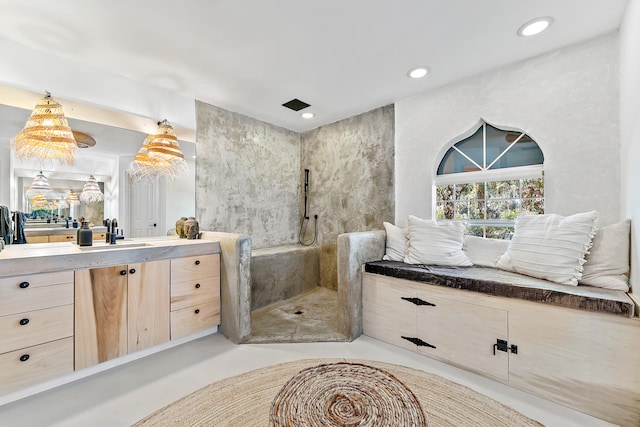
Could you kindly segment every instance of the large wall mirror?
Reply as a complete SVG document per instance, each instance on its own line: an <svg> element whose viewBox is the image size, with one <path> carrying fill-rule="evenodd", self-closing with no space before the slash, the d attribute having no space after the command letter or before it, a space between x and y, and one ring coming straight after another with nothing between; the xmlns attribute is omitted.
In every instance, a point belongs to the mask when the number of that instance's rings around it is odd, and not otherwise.
<svg viewBox="0 0 640 427"><path fill-rule="evenodd" d="M117 217L128 237L142 237L166 235L179 217L195 215L195 143L180 140L180 145L188 166L187 174L170 181L164 179L141 182L130 179L127 170L146 137L145 133L84 120L67 118L72 130L89 136L96 144L80 144L72 166L63 166L53 163L39 164L18 159L11 148L11 141L24 126L32 111L0 103L0 205L8 206L10 210L28 213L30 225L64 226L64 218L85 218L96 225L102 225L103 219ZM104 195L103 202L75 205L64 202L70 190L79 195L90 174L96 178ZM49 200L42 201L29 199L25 193L40 170L46 176L54 191L54 196Z"/></svg>

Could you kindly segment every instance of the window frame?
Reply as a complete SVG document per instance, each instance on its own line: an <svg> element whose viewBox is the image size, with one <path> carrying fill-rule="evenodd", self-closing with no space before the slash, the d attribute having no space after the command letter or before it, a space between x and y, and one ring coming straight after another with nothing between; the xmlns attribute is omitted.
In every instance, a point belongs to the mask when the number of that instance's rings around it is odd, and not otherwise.
<svg viewBox="0 0 640 427"><path fill-rule="evenodd" d="M454 221L459 202L456 198L455 185L474 184L483 184L485 197L483 201L484 205L484 219L466 219L467 227L483 227L483 237L486 237L487 227L514 227L516 220L487 219L487 202L492 201L518 201L521 213L524 200L545 200L544 193L541 198L523 198L523 181L529 179L542 179L544 184L544 152L543 156L543 163L505 168L491 169L498 161L504 155L522 138L528 134L522 130L504 129L482 121L481 125L466 133L466 137L457 140L447 148L441 156L436 168L436 175L433 181L432 192L433 196L432 205L432 217L437 220L437 214L438 202L442 202L438 197L437 186L454 185L453 199L446 202L453 202L454 214ZM504 132L517 132L521 134L487 166L487 136L486 129L487 125ZM457 172L438 175L438 171L447 154L451 148L455 150L479 169L478 171ZM495 199L487 199L488 183L498 181L506 181L508 180L519 180L519 197L506 199L501 198ZM465 141L477 132L479 128L483 127L483 165L479 164L455 145ZM532 139L538 148L542 152L536 141Z"/></svg>

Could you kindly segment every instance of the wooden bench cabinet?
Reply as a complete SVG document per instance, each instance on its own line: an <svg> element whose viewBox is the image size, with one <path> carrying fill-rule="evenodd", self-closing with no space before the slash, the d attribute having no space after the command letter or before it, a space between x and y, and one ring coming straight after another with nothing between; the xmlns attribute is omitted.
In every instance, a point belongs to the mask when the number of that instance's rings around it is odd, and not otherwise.
<svg viewBox="0 0 640 427"><path fill-rule="evenodd" d="M640 319L575 309L524 300L486 295L481 293L422 283L365 272L362 279L363 332L367 335L483 375L541 397L623 426L638 426L640 422Z"/></svg>

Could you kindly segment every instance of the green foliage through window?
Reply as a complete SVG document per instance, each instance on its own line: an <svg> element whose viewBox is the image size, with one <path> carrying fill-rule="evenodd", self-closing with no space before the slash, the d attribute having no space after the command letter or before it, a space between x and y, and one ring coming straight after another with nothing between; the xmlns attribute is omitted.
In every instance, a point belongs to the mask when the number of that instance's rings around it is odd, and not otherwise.
<svg viewBox="0 0 640 427"><path fill-rule="evenodd" d="M542 176L542 165L544 157L536 142L523 132L505 131L484 123L472 135L458 142L446 152L439 166L435 189L436 196L435 217L439 220L467 220L469 234L482 237L508 239L513 235L515 218L521 214L544 214L544 180ZM535 167L538 172L532 176L530 172L520 173L527 167Z"/></svg>

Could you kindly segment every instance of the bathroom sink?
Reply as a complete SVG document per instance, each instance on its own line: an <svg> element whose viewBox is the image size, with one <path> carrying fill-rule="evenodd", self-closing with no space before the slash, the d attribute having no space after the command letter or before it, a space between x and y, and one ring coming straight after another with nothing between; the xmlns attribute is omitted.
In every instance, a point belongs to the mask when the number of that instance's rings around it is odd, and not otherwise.
<svg viewBox="0 0 640 427"><path fill-rule="evenodd" d="M155 245L143 242L125 241L120 240L115 244L110 244L103 242L94 242L92 246L78 246L79 249L84 251L99 250L115 249L122 248L128 248L151 247Z"/></svg>

